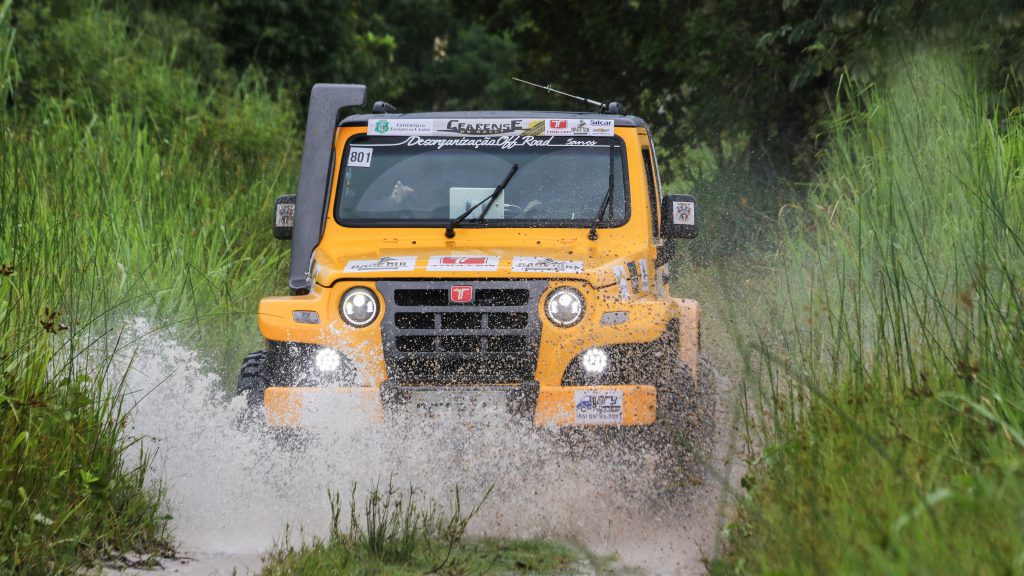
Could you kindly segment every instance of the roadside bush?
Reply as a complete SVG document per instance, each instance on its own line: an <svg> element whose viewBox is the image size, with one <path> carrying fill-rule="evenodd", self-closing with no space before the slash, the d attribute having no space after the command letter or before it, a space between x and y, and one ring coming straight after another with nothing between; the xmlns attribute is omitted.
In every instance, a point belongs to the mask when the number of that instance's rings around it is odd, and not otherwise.
<svg viewBox="0 0 1024 576"><path fill-rule="evenodd" d="M1019 288L1024 280L1024 116L985 94L975 66L951 57L952 50L921 50L896 61L881 86L850 86L851 105L836 108L822 174L806 209L790 212L791 231L784 248L778 301L769 317L776 329L765 332L754 356L762 363L764 383L747 397L766 449L744 482L748 490L739 521L732 526L732 557L718 569L754 573L949 573L1008 574L1021 572L1024 506L1024 302Z"/></svg>
<svg viewBox="0 0 1024 576"><path fill-rule="evenodd" d="M283 279L286 254L270 237L268 223L274 196L293 188L298 139L292 110L267 93L257 72L214 85L177 61L175 34L150 34L151 27L174 24L174 20L133 22L117 11L91 5L18 4L16 30L7 4L0 4L0 85L13 89L13 99L0 108L0 306L0 558L0 573L69 573L98 560L132 551L161 553L170 546L164 527L159 486L149 481L142 439L127 437L124 375L108 369L112 353L130 353L132 343L120 339L125 317L140 315L185 331L212 364L233 373L244 350L260 340L250 317L259 297Z"/></svg>

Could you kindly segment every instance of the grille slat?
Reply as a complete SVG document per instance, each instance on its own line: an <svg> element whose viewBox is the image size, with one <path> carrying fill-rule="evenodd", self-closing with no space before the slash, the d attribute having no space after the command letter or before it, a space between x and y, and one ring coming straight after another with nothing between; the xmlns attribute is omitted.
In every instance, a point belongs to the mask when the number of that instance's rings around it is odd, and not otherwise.
<svg viewBox="0 0 1024 576"><path fill-rule="evenodd" d="M539 298L547 286L547 281L454 281L380 281L378 287L386 302L382 328L386 366L391 379L419 384L454 383L518 382L533 379L539 346L540 326L538 315ZM468 303L452 303L448 301L449 288L454 285L474 287L475 299Z"/></svg>
<svg viewBox="0 0 1024 576"><path fill-rule="evenodd" d="M479 329L483 327L483 313L463 313L444 313L440 314L441 320L440 326L442 330L466 330Z"/></svg>

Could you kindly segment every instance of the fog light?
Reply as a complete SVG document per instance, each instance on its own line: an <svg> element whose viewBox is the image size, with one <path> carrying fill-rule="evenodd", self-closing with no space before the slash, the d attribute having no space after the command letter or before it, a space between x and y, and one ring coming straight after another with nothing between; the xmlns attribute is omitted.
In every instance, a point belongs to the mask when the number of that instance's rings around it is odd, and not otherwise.
<svg viewBox="0 0 1024 576"><path fill-rule="evenodd" d="M584 353L582 357L582 365L587 372L593 374L602 372L607 368L608 362L608 355L604 350L597 348L591 348Z"/></svg>
<svg viewBox="0 0 1024 576"><path fill-rule="evenodd" d="M341 358L339 353L334 350L326 348L319 350L315 357L315 365L318 370L322 372L331 372L337 370L341 363Z"/></svg>

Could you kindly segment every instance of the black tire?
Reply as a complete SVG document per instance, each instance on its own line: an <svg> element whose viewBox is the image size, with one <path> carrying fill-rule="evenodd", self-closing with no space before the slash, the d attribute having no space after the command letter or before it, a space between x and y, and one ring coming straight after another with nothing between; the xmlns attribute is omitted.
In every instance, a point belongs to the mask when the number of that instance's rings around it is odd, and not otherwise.
<svg viewBox="0 0 1024 576"><path fill-rule="evenodd" d="M704 466L712 450L716 425L716 388L710 363L702 358L697 380L693 379L689 366L683 361L671 361L667 369L659 371L659 380L650 380L657 388L656 421L648 426L598 427L565 427L556 430L558 444L566 449L566 457L605 461L609 464L607 473L617 476L622 485L641 489L637 494L643 499L656 501L684 493L686 488L701 481Z"/></svg>
<svg viewBox="0 0 1024 576"><path fill-rule="evenodd" d="M698 481L704 466L712 451L717 424L716 412L717 398L713 372L709 361L701 356L696 382L689 367L685 362L676 362L671 371L659 385L657 391L657 418L655 423L644 432L648 448L657 451L660 460L659 467L664 480L671 484L684 485Z"/></svg>
<svg viewBox="0 0 1024 576"><path fill-rule="evenodd" d="M264 392L269 385L269 380L267 376L267 357L265 351L257 351L247 355L243 361L240 372L236 390L238 395L244 395L246 399L248 408L252 410L263 406Z"/></svg>

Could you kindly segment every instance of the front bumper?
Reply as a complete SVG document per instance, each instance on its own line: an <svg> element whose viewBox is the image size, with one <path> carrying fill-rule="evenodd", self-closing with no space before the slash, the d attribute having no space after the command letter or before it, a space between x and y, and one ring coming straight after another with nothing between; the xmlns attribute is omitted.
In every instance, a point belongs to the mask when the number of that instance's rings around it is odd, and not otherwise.
<svg viewBox="0 0 1024 576"><path fill-rule="evenodd" d="M475 390L456 387L446 390L452 397L471 398L477 392L505 392L509 412L532 413L534 426L638 426L654 424L656 416L656 390L654 386L632 384L589 386L537 386L534 381L520 385L491 386ZM328 388L306 387L270 387L263 393L267 424L276 427L299 427L340 424L371 424L384 421L390 412L387 408L396 404L415 405L417 396L423 394L437 395L439 387L391 386L386 384L380 387L346 387Z"/></svg>

